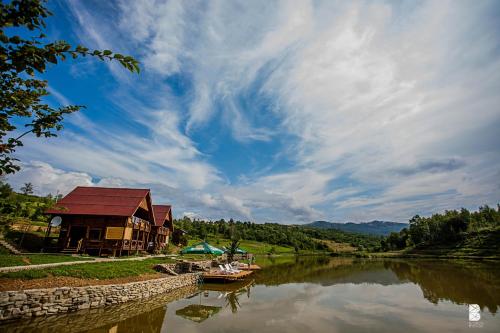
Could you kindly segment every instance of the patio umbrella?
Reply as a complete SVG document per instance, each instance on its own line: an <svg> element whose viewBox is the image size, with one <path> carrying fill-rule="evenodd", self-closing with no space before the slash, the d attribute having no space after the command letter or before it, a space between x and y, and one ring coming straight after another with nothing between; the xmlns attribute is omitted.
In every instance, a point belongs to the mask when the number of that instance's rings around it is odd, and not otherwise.
<svg viewBox="0 0 500 333"><path fill-rule="evenodd" d="M240 248L237 248L236 253L237 254L245 254L248 252ZM222 249L222 251L223 249L225 253L226 251L226 253L230 251L229 250L227 247L223 246Z"/></svg>
<svg viewBox="0 0 500 333"><path fill-rule="evenodd" d="M248 252L240 248L237 248L236 253L239 254L245 254Z"/></svg>
<svg viewBox="0 0 500 333"><path fill-rule="evenodd" d="M180 252L183 254L208 254L221 255L225 252L224 251L215 247L211 245L206 242L201 242L185 248Z"/></svg>

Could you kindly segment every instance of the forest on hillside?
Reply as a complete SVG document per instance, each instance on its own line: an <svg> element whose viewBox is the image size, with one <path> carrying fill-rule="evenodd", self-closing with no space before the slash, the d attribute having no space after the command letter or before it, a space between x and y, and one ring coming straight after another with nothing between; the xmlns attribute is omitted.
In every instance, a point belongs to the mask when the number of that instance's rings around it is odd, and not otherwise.
<svg viewBox="0 0 500 333"><path fill-rule="evenodd" d="M440 214L435 214L429 217L422 217L418 215L409 220L409 226L403 229L398 233L392 232L386 239L382 240L381 245L382 250L398 250L410 247L420 247L451 243L459 241L463 239L470 233L492 230L500 228L500 205L495 209L486 205L481 207L476 211L472 212L464 208L460 210L448 210Z"/></svg>
<svg viewBox="0 0 500 333"><path fill-rule="evenodd" d="M188 239L236 239L263 242L268 244L292 247L296 250L329 250L324 241L333 241L339 243L347 243L360 250L373 251L382 251L399 250L412 247L419 248L444 244L456 243L477 232L490 235L489 230L500 230L500 205L494 208L484 205L476 211L470 211L464 208L460 210L448 210L443 213L433 215L429 217L414 216L409 222L408 227L393 233L386 237L347 232L336 229L324 229L307 226L289 225L274 223L255 223L221 219L216 221L193 220L187 217L174 220L175 226L187 232L186 236L181 236L180 243L186 243ZM44 212L55 203L57 198L51 195L45 197L33 195L33 186L28 183L23 186L20 193L14 191L11 186L0 178L0 227L4 228L14 222L48 222L48 217Z"/></svg>
<svg viewBox="0 0 500 333"><path fill-rule="evenodd" d="M324 230L293 225L286 225L275 223L265 223L261 224L250 222L235 221L231 218L228 222L223 219L216 221L192 220L187 217L173 221L176 228L180 228L187 232L187 238L207 239L209 237L217 239L238 239L256 241L277 245L293 247L297 250L326 250L329 248L320 240L328 240L340 243L348 243L355 247L362 249L376 250L380 245L380 237L346 232L335 229L326 229Z"/></svg>
<svg viewBox="0 0 500 333"><path fill-rule="evenodd" d="M44 212L54 204L57 198L51 195L50 194L44 197L33 195L33 186L29 183L24 184L22 188L22 193L15 192L9 184L0 179L0 224L4 225L14 221L21 222L48 222L48 217Z"/></svg>

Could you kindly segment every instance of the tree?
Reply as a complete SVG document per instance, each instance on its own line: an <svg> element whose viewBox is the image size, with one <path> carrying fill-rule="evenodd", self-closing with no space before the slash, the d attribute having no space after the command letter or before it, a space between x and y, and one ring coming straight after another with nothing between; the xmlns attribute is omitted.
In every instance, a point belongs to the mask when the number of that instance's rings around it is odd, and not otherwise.
<svg viewBox="0 0 500 333"><path fill-rule="evenodd" d="M236 238L233 238L228 248L228 261L231 262L232 262L235 254L236 254L238 249L240 245L240 241Z"/></svg>
<svg viewBox="0 0 500 333"><path fill-rule="evenodd" d="M33 187L32 183L25 183L23 187L20 188L23 194L28 195L34 194L33 193Z"/></svg>
<svg viewBox="0 0 500 333"><path fill-rule="evenodd" d="M13 191L11 186L7 183L6 183L4 178L2 177L0 177L0 199L3 198L5 198L12 194Z"/></svg>
<svg viewBox="0 0 500 333"><path fill-rule="evenodd" d="M71 105L60 107L56 109L43 102L43 98L49 95L48 88L48 81L36 78L36 73L44 73L50 64L56 65L59 60L64 61L68 57L75 59L79 57L92 56L104 61L117 61L128 70L139 73L140 69L137 60L130 56L126 56L107 50L92 50L80 45L73 48L68 42L61 40L49 42L42 31L46 26L44 19L53 14L45 6L46 0L13 0L8 3L0 2L0 175L14 173L21 169L16 163L17 159L11 156L18 147L23 146L22 138L29 134L33 134L37 137L51 137L56 136L56 132L62 129L62 120L66 115L80 110L83 106ZM25 130L17 129L21 122Z"/></svg>

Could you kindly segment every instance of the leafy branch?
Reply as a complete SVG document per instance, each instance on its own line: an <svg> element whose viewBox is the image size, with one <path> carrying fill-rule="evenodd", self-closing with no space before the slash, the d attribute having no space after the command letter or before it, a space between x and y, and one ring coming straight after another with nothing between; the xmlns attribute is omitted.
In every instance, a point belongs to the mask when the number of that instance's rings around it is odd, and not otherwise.
<svg viewBox="0 0 500 333"><path fill-rule="evenodd" d="M53 137L63 128L62 121L66 115L80 110L84 106L72 105L54 108L42 102L43 98L49 95L48 88L48 81L35 78L37 73L44 73L49 64L57 65L60 61L64 61L69 57L76 59L80 57L95 57L102 61L117 61L130 72L140 73L139 62L132 57L116 53L110 50L91 50L81 45L74 47L64 40L49 42L46 35L42 31L46 26L44 19L53 14L44 7L46 0L14 0L9 3L0 3L0 174L13 173L21 169L16 163L17 159L11 156L18 147L23 146L22 138L31 133L38 137ZM33 34L28 38L24 38L16 34L12 35L6 32L10 29L14 34L23 29ZM26 130L19 133L17 125L24 120Z"/></svg>

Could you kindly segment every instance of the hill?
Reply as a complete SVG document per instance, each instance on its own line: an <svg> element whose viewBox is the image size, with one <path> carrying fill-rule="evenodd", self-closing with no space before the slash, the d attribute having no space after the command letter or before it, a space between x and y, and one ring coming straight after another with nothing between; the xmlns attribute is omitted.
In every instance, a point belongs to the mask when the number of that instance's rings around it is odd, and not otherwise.
<svg viewBox="0 0 500 333"><path fill-rule="evenodd" d="M440 256L451 256L462 257L466 256L471 257L489 257L500 258L500 228L496 227L497 228L486 229L475 231L467 232L462 235L461 239L441 244L421 245L407 251L408 254L422 254Z"/></svg>
<svg viewBox="0 0 500 333"><path fill-rule="evenodd" d="M331 250L333 243L324 241L331 241L335 243L343 243L350 247L356 248L369 249L373 250L380 247L381 238L378 236L355 233L333 229L306 228L295 225L288 225L273 223L267 223L259 224L250 222L232 221L234 220L226 221L222 219L217 221L192 220L187 217L174 220L175 228L181 229L187 232L183 239L177 239L174 234L172 241L176 244L183 244L190 240L209 239L216 242L233 238L237 238L243 241L254 241L278 246L289 247L297 251L326 251Z"/></svg>
<svg viewBox="0 0 500 333"><path fill-rule="evenodd" d="M304 227L312 228L325 229L335 229L347 232L351 232L358 233L383 236L389 235L392 232L398 232L409 225L405 223L392 222L384 221L379 221L375 220L375 221L360 223L346 222L348 223L336 223L324 221L315 221L311 223L304 225Z"/></svg>

